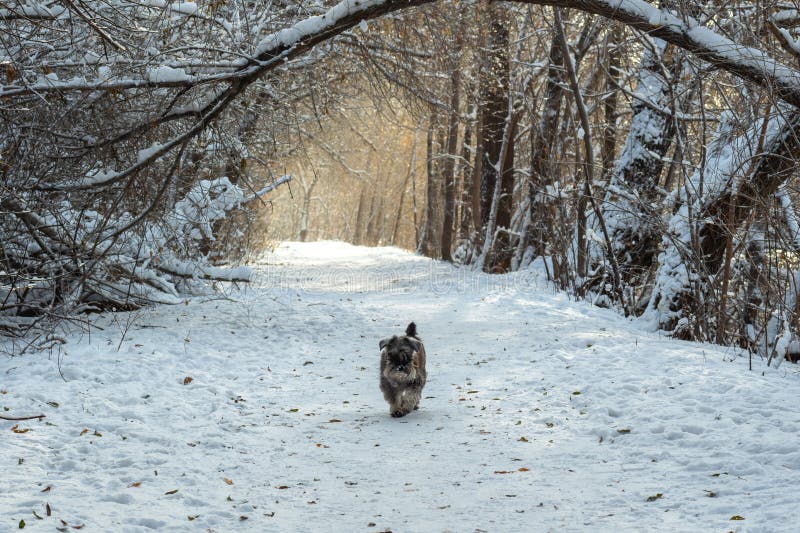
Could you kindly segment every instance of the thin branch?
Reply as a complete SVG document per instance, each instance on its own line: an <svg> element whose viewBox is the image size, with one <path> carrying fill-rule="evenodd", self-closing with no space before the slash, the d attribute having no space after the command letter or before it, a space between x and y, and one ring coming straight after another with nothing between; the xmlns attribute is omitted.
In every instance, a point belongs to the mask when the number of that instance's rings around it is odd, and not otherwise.
<svg viewBox="0 0 800 533"><path fill-rule="evenodd" d="M36 415L24 417L11 417L3 415L0 415L0 419L10 421L21 421L37 419L40 420L47 416L43 414L39 414L41 415Z"/></svg>

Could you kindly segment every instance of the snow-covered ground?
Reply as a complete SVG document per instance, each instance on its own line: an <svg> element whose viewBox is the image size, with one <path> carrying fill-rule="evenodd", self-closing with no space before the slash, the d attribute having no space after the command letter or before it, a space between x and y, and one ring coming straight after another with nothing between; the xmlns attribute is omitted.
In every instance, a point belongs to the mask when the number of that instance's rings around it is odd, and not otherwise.
<svg viewBox="0 0 800 533"><path fill-rule="evenodd" d="M263 259L253 286L222 299L197 298L184 305L101 317L102 331L71 337L61 353L0 357L0 415L46 414L44 421L0 422L0 531L45 530L83 526L86 531L423 531L797 531L797 490L800 486L800 376L793 364L770 370L757 360L749 372L746 358L731 350L671 340L640 330L635 322L556 293L534 272L489 277L388 248L366 249L339 243L288 243ZM378 340L401 331L413 319L427 348L429 379L419 411L393 420L378 388Z"/></svg>

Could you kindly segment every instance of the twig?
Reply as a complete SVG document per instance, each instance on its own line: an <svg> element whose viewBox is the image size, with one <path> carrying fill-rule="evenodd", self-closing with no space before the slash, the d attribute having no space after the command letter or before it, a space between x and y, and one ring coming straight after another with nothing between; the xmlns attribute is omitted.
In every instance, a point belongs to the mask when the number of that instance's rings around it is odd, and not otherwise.
<svg viewBox="0 0 800 533"><path fill-rule="evenodd" d="M68 6L68 8L74 12L90 26L102 39L110 44L119 51L127 51L126 47L115 40L94 22L90 16L84 13L70 0L65 0L65 2Z"/></svg>
<svg viewBox="0 0 800 533"><path fill-rule="evenodd" d="M0 415L0 419L4 420L13 421L23 421L27 420L38 419L40 420L46 416L46 415L42 414L41 415L37 415L24 417L10 417L2 415Z"/></svg>

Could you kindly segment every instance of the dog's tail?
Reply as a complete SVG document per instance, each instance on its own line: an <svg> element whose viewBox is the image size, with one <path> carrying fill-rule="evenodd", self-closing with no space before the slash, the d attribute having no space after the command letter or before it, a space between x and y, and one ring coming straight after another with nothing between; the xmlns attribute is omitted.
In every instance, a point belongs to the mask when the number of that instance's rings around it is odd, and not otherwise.
<svg viewBox="0 0 800 533"><path fill-rule="evenodd" d="M407 327L405 332L406 336L413 337L419 339L418 335L417 334L416 324L412 321Z"/></svg>

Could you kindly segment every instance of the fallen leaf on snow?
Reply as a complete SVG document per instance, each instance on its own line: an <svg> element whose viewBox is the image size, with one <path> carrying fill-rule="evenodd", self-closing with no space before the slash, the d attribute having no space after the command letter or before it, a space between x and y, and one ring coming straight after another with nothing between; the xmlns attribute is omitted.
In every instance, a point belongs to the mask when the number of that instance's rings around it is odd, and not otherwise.
<svg viewBox="0 0 800 533"><path fill-rule="evenodd" d="M745 518L739 515L735 515L731 517L730 520L740 521L741 520L745 520Z"/></svg>
<svg viewBox="0 0 800 533"><path fill-rule="evenodd" d="M193 378L189 376L186 376L183 380L183 385L187 385L191 383L193 380Z"/></svg>
<svg viewBox="0 0 800 533"><path fill-rule="evenodd" d="M233 485L234 483L231 479L223 477L223 481L228 485Z"/></svg>
<svg viewBox="0 0 800 533"><path fill-rule="evenodd" d="M133 482L127 486L129 487L127 488L134 488L139 487L141 486L141 482Z"/></svg>
<svg viewBox="0 0 800 533"><path fill-rule="evenodd" d="M21 434L29 432L31 430L30 428L20 429L19 430L18 425L19 424L15 425L11 428L12 432L19 434Z"/></svg>
<svg viewBox="0 0 800 533"><path fill-rule="evenodd" d="M663 496L663 494L661 493L657 493L657 494L647 497L646 501L648 502L652 502L662 498Z"/></svg>
<svg viewBox="0 0 800 533"><path fill-rule="evenodd" d="M175 490L171 490L164 493L166 495L171 495L176 493L180 490L178 489L173 489Z"/></svg>

